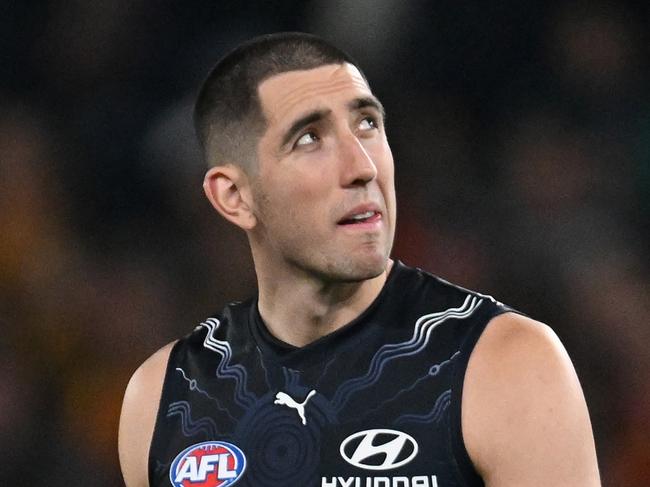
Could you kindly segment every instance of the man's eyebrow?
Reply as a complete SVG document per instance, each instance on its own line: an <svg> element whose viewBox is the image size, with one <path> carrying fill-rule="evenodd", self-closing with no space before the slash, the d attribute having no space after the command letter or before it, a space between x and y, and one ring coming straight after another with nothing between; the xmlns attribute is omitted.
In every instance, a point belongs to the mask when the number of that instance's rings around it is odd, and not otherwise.
<svg viewBox="0 0 650 487"><path fill-rule="evenodd" d="M286 146L294 136L297 133L307 126L313 123L321 120L327 117L331 112L331 110L325 109L323 110L314 110L302 116L292 123L288 130L284 134L281 144L282 147Z"/></svg>
<svg viewBox="0 0 650 487"><path fill-rule="evenodd" d="M357 110L369 107L373 108L380 112L382 119L385 119L385 110L383 106L379 100L373 97L359 97L361 98L356 98L349 103L348 104L348 108L352 110Z"/></svg>

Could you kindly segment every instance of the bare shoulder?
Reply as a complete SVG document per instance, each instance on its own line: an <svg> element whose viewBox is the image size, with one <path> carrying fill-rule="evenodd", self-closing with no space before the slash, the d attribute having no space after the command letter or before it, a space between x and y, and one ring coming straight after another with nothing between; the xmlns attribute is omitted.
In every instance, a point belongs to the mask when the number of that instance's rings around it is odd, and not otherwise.
<svg viewBox="0 0 650 487"><path fill-rule="evenodd" d="M513 313L506 313L493 319L487 326L470 358L463 390L462 415L462 429L468 453L485 482L490 487L518 486L522 487L547 485L564 486L580 485L588 487L600 485L593 435L584 396L572 363L557 335L547 325Z"/></svg>
<svg viewBox="0 0 650 487"><path fill-rule="evenodd" d="M176 342L172 342L163 347L146 360L135 372L128 383L123 402L119 430L119 454L122 471L127 487L148 487L148 462L149 448L157 415L163 382L171 349Z"/></svg>

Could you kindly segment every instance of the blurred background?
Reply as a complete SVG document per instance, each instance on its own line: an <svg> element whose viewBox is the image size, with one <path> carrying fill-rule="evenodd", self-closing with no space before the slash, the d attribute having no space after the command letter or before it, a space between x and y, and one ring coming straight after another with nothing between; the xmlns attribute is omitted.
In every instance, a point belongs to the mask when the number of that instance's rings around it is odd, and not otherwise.
<svg viewBox="0 0 650 487"><path fill-rule="evenodd" d="M254 289L254 276L245 237L218 217L202 194L203 167L189 117L197 88L219 56L253 35L284 30L318 33L356 56L388 111L387 130L396 160L399 216L394 256L460 284L489 294L553 326L574 360L590 408L604 485L622 487L647 486L650 478L650 297L648 217L650 210L650 7L642 2L457 1L343 0L298 2L94 0L4 1L0 3L0 461L0 485L122 485L117 458L117 426L123 391L132 372L150 354L232 300L246 298Z"/></svg>

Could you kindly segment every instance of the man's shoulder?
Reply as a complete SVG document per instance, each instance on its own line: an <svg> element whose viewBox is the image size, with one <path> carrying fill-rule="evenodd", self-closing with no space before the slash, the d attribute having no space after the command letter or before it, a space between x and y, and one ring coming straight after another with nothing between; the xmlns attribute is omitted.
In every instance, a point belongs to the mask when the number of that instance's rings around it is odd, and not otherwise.
<svg viewBox="0 0 650 487"><path fill-rule="evenodd" d="M200 322L184 336L162 347L142 363L133 374L127 386L123 401L119 431L119 453L122 470L128 487L148 486L148 465L149 451L158 415L160 404L169 370L188 360L196 364L196 357L204 357L201 363L205 363L205 350L224 354L227 347L223 342L235 339L239 341L245 338L245 326L241 326L243 321L247 319L253 299L242 302L228 303L220 312L216 313Z"/></svg>
<svg viewBox="0 0 650 487"><path fill-rule="evenodd" d="M518 313L506 312L491 319L478 342L471 361L477 366L481 366L481 371L492 376L498 374L502 379L513 378L524 373L526 369L544 368L549 369L553 364L563 371L569 368L573 370L571 362L565 349L557 335L548 325ZM516 363L521 366L515 368Z"/></svg>

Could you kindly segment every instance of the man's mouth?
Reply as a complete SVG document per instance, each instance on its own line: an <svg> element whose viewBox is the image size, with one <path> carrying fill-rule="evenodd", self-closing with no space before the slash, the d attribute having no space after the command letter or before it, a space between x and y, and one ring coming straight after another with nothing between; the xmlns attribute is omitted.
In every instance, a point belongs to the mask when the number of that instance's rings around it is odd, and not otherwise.
<svg viewBox="0 0 650 487"><path fill-rule="evenodd" d="M363 223L373 223L379 221L381 218L381 212L369 210L364 212L354 214L350 216L339 221L339 225L351 225Z"/></svg>

